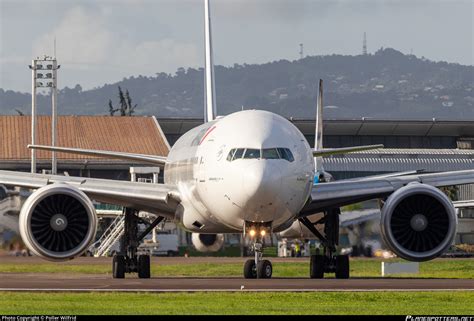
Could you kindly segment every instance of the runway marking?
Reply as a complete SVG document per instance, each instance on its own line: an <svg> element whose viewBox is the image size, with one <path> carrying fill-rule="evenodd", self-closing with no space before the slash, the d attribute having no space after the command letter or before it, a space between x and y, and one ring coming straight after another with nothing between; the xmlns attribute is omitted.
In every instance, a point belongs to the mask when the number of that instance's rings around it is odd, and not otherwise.
<svg viewBox="0 0 474 321"><path fill-rule="evenodd" d="M237 289L128 289L96 289L69 289L45 288L41 289L35 288L0 288L0 291L5 292L127 292L150 293L189 292L242 292L240 293L249 292L442 292L453 291L457 292L470 291L468 292L474 291L474 289L461 289L457 288L453 289L448 288L444 289L434 288L436 289L386 289L382 288L378 289L247 289L243 290Z"/></svg>

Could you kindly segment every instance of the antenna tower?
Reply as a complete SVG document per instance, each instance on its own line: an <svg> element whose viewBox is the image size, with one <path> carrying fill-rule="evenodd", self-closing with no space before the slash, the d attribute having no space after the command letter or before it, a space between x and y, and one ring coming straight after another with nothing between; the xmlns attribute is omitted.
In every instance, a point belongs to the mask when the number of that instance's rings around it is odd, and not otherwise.
<svg viewBox="0 0 474 321"><path fill-rule="evenodd" d="M363 50L362 54L365 55L367 55L367 43L366 32L364 32L363 43Z"/></svg>

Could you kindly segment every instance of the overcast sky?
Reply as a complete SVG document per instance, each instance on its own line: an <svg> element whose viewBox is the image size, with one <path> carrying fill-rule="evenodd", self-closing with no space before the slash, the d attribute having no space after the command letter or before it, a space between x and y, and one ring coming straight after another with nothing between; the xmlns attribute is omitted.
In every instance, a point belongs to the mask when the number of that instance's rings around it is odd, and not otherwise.
<svg viewBox="0 0 474 321"><path fill-rule="evenodd" d="M59 87L72 87L78 83L87 89L118 81L132 75L153 75L158 72L174 73L178 67L199 67L203 65L203 0L23 0L0 0L0 88L30 92L31 75L27 67L33 57L45 54L53 54L53 38L57 38L57 56L60 64ZM354 55L362 52L363 31L367 32L368 51L373 52L382 47L390 47L430 59L473 65L474 0L336 0L332 1L304 0L213 0L211 4L215 63L228 66L237 63L261 63L282 59L294 60L298 58L299 44L303 42L305 55L340 54Z"/></svg>

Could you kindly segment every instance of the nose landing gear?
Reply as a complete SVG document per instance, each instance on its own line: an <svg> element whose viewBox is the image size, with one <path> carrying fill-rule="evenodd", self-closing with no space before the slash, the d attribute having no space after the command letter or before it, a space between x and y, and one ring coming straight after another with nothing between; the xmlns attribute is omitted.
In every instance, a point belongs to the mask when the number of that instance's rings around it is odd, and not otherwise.
<svg viewBox="0 0 474 321"><path fill-rule="evenodd" d="M244 277L248 279L253 279L257 278L262 279L268 279L272 277L273 268L272 263L268 260L263 260L263 238L267 232L263 228L257 233L255 229L251 229L249 234L252 238L256 238L253 240L252 249L254 253L254 259L250 259L245 262L244 267Z"/></svg>

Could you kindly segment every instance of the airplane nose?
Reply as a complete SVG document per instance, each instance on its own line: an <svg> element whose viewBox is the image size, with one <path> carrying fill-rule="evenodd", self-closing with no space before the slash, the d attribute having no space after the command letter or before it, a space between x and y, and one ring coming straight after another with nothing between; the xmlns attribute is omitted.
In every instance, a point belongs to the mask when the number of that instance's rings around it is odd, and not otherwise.
<svg viewBox="0 0 474 321"><path fill-rule="evenodd" d="M248 200L246 207L249 212L269 212L270 209L274 207L281 190L282 181L280 169L277 165L270 161L260 160L256 160L245 168L242 185L243 189L242 192L246 194Z"/></svg>

